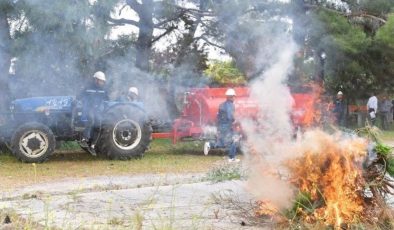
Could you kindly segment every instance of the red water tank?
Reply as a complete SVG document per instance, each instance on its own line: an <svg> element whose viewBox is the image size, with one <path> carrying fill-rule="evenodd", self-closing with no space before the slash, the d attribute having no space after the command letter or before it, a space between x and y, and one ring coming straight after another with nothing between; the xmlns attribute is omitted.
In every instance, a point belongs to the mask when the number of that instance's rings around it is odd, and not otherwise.
<svg viewBox="0 0 394 230"><path fill-rule="evenodd" d="M219 106L222 103L226 100L225 91L226 93L227 88L210 88L199 88L191 89L189 92L185 93L184 104L181 116L174 121L172 133L157 133L153 134L153 138L172 138L174 143L178 140L185 137L200 138L204 132L204 128L216 125L216 119ZM291 115L294 126L304 126L305 124L309 123L314 112L314 99L312 95L305 93L303 94L292 94L294 100L293 111ZM236 91L235 103L235 118L239 119L247 117L252 119L259 114L257 102L253 100L249 97L250 93L249 88L245 87L237 87L233 89Z"/></svg>
<svg viewBox="0 0 394 230"><path fill-rule="evenodd" d="M209 125L216 125L216 118L219 107L219 105L225 101L226 99L225 93L227 89L225 88L200 88L198 89L194 89L189 92L187 96L185 106L182 112L182 118L192 121L195 124L200 126ZM256 103L252 101L249 97L249 89L245 87L234 88L236 95L234 103L236 112L235 116L238 117L251 116L257 112L257 108Z"/></svg>

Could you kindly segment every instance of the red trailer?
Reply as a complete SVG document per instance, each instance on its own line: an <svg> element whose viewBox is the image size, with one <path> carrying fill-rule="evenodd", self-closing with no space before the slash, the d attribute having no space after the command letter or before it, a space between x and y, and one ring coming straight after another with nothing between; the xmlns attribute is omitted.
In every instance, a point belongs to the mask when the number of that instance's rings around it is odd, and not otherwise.
<svg viewBox="0 0 394 230"><path fill-rule="evenodd" d="M225 92L228 88L197 88L185 93L184 98L184 107L181 116L173 122L172 130L170 132L162 133L153 133L151 138L160 139L172 139L174 144L179 141L185 138L199 140L214 135L215 131L216 117L218 110L220 104L226 100ZM304 93L292 94L294 100L293 111L291 115L293 123L295 127L302 127L308 125L312 122L314 112L314 98L312 94ZM250 95L249 88L245 87L234 88L236 92L235 105L235 115L236 119L246 117L253 119L258 113L257 102L252 100L249 96Z"/></svg>

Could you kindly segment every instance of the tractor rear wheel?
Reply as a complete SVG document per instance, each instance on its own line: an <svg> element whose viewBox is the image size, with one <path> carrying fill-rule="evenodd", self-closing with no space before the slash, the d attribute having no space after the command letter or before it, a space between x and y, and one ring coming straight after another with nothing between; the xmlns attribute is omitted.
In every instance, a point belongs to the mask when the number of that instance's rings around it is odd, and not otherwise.
<svg viewBox="0 0 394 230"><path fill-rule="evenodd" d="M43 124L36 122L30 122L22 125L17 128L12 137L11 142L11 148L12 152L17 158L23 162L30 163L40 163L44 161L54 152L56 145L56 141L55 137L50 128Z"/></svg>
<svg viewBox="0 0 394 230"><path fill-rule="evenodd" d="M126 160L135 157L142 157L150 144L152 128L147 122L144 113L138 109L130 105L120 105L109 110L104 116L102 133L97 145L97 150L100 154L108 156L111 159Z"/></svg>

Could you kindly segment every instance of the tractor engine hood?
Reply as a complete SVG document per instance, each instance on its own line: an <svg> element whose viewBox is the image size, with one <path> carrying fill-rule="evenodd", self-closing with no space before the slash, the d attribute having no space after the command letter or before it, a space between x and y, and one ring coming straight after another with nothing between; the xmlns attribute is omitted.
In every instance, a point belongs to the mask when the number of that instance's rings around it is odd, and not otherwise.
<svg viewBox="0 0 394 230"><path fill-rule="evenodd" d="M10 108L11 112L24 113L38 112L53 111L71 111L73 102L75 97L69 96L49 96L47 97L35 97L29 98L19 99L12 101Z"/></svg>

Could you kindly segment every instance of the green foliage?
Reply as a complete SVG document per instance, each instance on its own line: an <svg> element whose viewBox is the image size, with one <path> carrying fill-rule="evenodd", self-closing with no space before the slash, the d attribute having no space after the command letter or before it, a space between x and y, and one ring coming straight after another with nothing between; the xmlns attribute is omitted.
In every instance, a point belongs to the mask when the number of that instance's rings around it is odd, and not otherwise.
<svg viewBox="0 0 394 230"><path fill-rule="evenodd" d="M370 26L366 20L362 18L355 23L348 18L335 12L321 9L312 14L317 20L311 21L312 29L310 33L310 44L318 52L324 51L327 56L324 62L325 84L331 92L340 89L345 91L345 95L351 99L368 97L372 91L382 91L391 92L394 84L394 80L391 76L394 74L393 67L394 50L393 29L392 31L394 21L390 15L386 25L376 31L376 35L368 29Z"/></svg>
<svg viewBox="0 0 394 230"><path fill-rule="evenodd" d="M378 157L383 163L386 168L387 173L391 176L394 176L394 157L392 154L392 147L386 145L382 143L381 138L382 133L379 129L374 126L373 127L369 126L367 126L356 130L356 133L359 135L367 138L373 142L377 144L374 148L374 152L375 151Z"/></svg>
<svg viewBox="0 0 394 230"><path fill-rule="evenodd" d="M386 145L381 143L382 142L378 142L376 145L374 150L375 150L378 156L384 160L386 168L387 173L391 176L393 177L394 175L394 157L392 154L392 147Z"/></svg>
<svg viewBox="0 0 394 230"><path fill-rule="evenodd" d="M290 209L285 212L285 216L290 219L293 220L300 214L300 210L309 214L313 213L314 211L317 207L315 203L313 202L310 194L306 192L299 191L294 201L293 205Z"/></svg>
<svg viewBox="0 0 394 230"><path fill-rule="evenodd" d="M391 0L366 0L362 1L361 2L361 7L364 11L369 13L373 15L381 16L385 16L388 12L389 13L392 7L394 2Z"/></svg>
<svg viewBox="0 0 394 230"><path fill-rule="evenodd" d="M232 61L214 61L213 63L209 65L208 69L204 72L212 81L214 83L221 85L231 84L235 84L237 85L246 83L245 77L244 76L240 71L240 70L235 67L235 63Z"/></svg>
<svg viewBox="0 0 394 230"><path fill-rule="evenodd" d="M376 126L368 126L370 125L363 127L355 130L355 131L357 134L358 135L366 138L376 143L381 143L381 139L380 137L382 133L381 132Z"/></svg>
<svg viewBox="0 0 394 230"><path fill-rule="evenodd" d="M216 183L228 180L234 180L241 179L242 175L241 169L239 164L224 164L226 165L221 165L217 167L216 167L209 171L206 177L207 180L212 181Z"/></svg>
<svg viewBox="0 0 394 230"><path fill-rule="evenodd" d="M386 167L387 173L392 177L394 177L394 158L393 156L389 156L391 157L386 158L386 165L387 163Z"/></svg>
<svg viewBox="0 0 394 230"><path fill-rule="evenodd" d="M387 45L389 47L393 49L394 49L394 14L390 14L388 17L387 23L378 30L376 35L376 39L380 42Z"/></svg>
<svg viewBox="0 0 394 230"><path fill-rule="evenodd" d="M379 157L383 159L385 163L387 173L391 176L394 176L394 157L392 154L392 147L386 145L381 143L382 142L378 142L375 147L374 149Z"/></svg>
<svg viewBox="0 0 394 230"><path fill-rule="evenodd" d="M375 147L375 149L376 153L382 157L386 157L386 158L388 157L392 150L392 148L381 143L378 143Z"/></svg>
<svg viewBox="0 0 394 230"><path fill-rule="evenodd" d="M326 43L325 45L331 46L335 49L331 52L337 52L339 51L345 54L358 54L364 50L370 43L370 39L366 35L362 29L358 26L350 24L348 20L344 17L335 13L328 11L322 10L318 12L317 16L322 23L323 23L325 27L325 31L320 31L323 33L317 36L322 37ZM327 50L328 54L332 54L329 51ZM329 60L329 57L326 59Z"/></svg>

